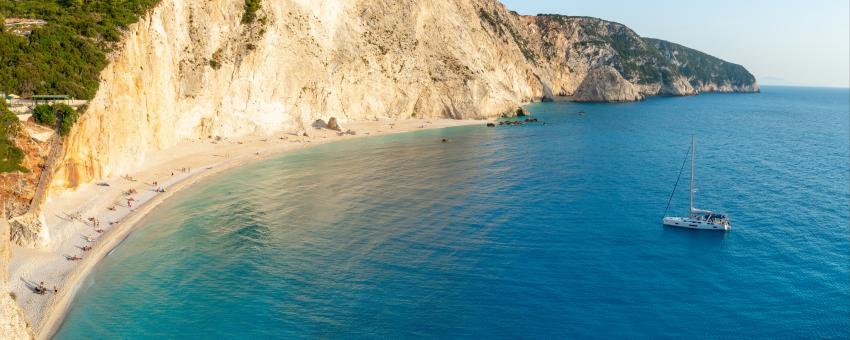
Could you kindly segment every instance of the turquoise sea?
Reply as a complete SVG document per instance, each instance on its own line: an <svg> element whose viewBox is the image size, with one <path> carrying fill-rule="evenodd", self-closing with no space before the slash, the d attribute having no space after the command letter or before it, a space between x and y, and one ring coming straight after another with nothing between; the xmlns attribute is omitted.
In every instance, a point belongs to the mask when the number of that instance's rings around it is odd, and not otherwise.
<svg viewBox="0 0 850 340"><path fill-rule="evenodd" d="M490 128L479 126L424 131L324 145L228 171L180 193L149 216L142 227L106 258L84 283L56 339L425 338L601 338L614 339L685 338L822 338L847 339L850 332L850 215L850 89L765 87L762 93L650 99L644 102L625 104L538 103L528 107L544 124ZM665 206L694 132L697 136L697 205L729 213L734 229L729 233L680 230L660 226ZM670 213L687 213L687 190L678 190Z"/></svg>

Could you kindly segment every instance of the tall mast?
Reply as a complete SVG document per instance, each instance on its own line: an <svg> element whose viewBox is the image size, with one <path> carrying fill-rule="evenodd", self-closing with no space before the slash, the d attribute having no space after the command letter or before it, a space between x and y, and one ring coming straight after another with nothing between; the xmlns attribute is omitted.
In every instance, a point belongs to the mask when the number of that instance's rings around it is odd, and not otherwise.
<svg viewBox="0 0 850 340"><path fill-rule="evenodd" d="M690 189L690 213L693 213L694 209L694 180L695 146L695 137L696 136L692 135L691 156L691 166Z"/></svg>

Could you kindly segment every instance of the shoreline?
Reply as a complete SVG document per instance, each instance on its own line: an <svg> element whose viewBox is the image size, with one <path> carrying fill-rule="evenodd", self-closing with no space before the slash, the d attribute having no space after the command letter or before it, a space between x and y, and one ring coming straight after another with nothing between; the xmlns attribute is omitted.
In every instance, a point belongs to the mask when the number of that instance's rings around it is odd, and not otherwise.
<svg viewBox="0 0 850 340"><path fill-rule="evenodd" d="M16 301L24 311L38 339L48 339L55 335L63 323L82 284L96 266L141 225L142 221L157 207L175 194L202 181L210 176L248 164L327 143L432 129L485 124L486 120L406 119L399 120L356 122L346 124L345 128L357 131L358 135L338 135L336 131L324 130L310 130L307 137L281 133L268 136L250 136L219 142L207 140L184 142L165 150L155 152L138 171L127 175L138 179L130 181L123 177L113 177L97 183L109 183L108 187L92 183L84 185L71 192L54 193L46 202L42 213L47 220L51 238L50 245L44 249L30 249L14 246L9 268L9 290L17 295ZM91 250L78 254L80 246L96 228L86 220L90 215L103 222L101 234L93 234L96 239L90 243ZM124 202L124 187L138 191L128 196L138 196L134 209L116 202ZM60 292L37 295L32 290L32 285L43 280L48 289L56 287ZM154 192L151 182L157 182L167 188L167 192ZM79 261L66 261L69 251L84 258ZM70 212L77 214L77 219L70 218ZM111 202L115 210L107 209Z"/></svg>

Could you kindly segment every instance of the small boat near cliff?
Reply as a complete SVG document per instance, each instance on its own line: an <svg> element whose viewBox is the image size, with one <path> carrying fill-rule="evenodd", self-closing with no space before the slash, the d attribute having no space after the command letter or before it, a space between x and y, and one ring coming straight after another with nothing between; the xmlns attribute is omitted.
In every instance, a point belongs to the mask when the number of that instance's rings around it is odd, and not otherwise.
<svg viewBox="0 0 850 340"><path fill-rule="evenodd" d="M667 210L668 210L685 165L684 161L672 193L668 202L662 222L666 226L691 229L708 230L727 231L731 230L731 224L727 215L718 213L708 210L699 209L694 207L694 190L695 150L695 138L693 135L691 145L689 152L691 163L690 190L689 196L690 200L689 209L689 216L685 217L677 217L667 216Z"/></svg>

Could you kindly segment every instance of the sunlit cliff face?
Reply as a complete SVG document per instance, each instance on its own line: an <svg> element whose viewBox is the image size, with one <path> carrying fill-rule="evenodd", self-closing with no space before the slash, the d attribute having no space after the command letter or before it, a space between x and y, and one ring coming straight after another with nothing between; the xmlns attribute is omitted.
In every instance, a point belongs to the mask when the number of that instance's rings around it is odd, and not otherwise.
<svg viewBox="0 0 850 340"><path fill-rule="evenodd" d="M302 129L315 119L336 117L343 121L395 117L433 117L478 118L498 116L522 102L544 95L531 67L515 43L480 22L479 9L494 11L509 17L505 8L492 1L322 1L286 0L264 1L259 20L247 26L241 22L243 0L200 1L166 0L131 29L109 66L103 71L100 90L67 142L67 157L54 186L71 187L94 178L124 173L142 163L147 152L168 147L181 140L217 136L229 137Z"/></svg>
<svg viewBox="0 0 850 340"><path fill-rule="evenodd" d="M591 18L523 17L511 12L494 0L412 0L390 1L358 0L265 0L255 22L242 24L244 0L165 0L131 28L103 74L99 91L67 141L64 163L53 185L54 189L73 187L96 178L123 174L143 163L147 153L165 148L184 140L302 130L315 120L335 117L342 121L412 117L489 118L512 112L524 102L546 97L577 95L576 100L603 101L637 100L653 94L688 95L697 93L684 76L659 61L664 57L626 56L612 46L619 40L631 50L644 54L648 44L624 25ZM667 76L652 80L628 74L635 67L663 69Z"/></svg>

